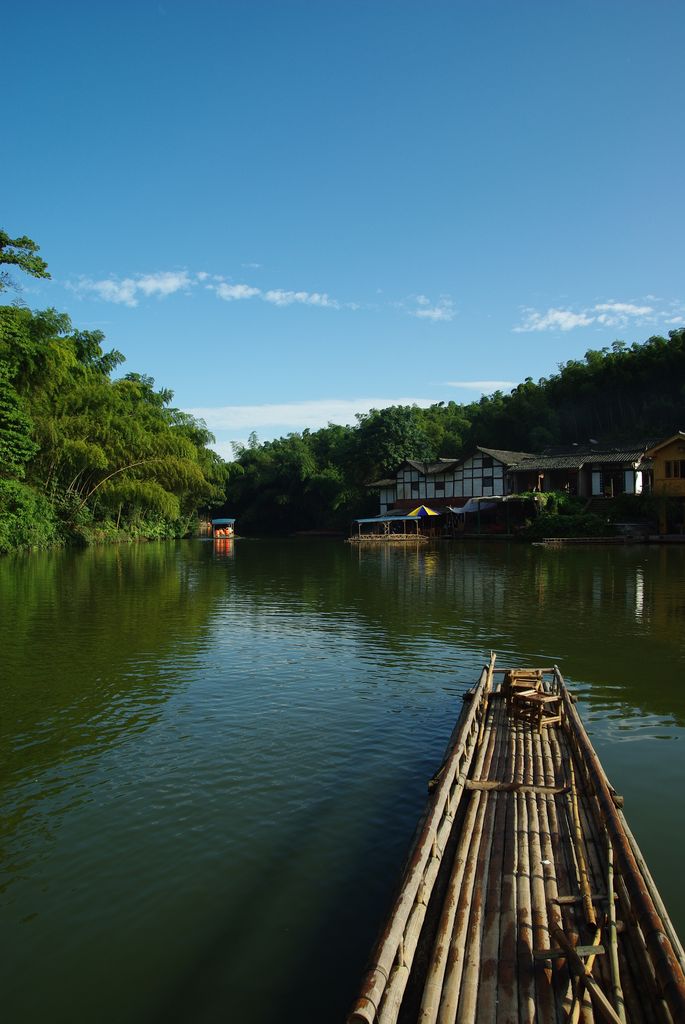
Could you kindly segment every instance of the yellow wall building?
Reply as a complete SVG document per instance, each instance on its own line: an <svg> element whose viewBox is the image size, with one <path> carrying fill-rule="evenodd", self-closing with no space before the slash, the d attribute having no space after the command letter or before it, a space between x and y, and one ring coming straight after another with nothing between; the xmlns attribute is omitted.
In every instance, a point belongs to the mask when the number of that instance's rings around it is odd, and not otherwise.
<svg viewBox="0 0 685 1024"><path fill-rule="evenodd" d="M685 433L680 431L649 449L645 454L653 460L653 493L658 496L677 498L682 498L685 504ZM668 529L666 506L660 514L660 533L666 533ZM680 517L682 523L684 509Z"/></svg>

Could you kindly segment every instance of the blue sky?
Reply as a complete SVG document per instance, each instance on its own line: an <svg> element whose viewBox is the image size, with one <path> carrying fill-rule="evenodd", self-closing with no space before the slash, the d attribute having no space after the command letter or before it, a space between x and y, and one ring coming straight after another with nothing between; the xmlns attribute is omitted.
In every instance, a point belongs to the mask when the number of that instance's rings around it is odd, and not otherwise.
<svg viewBox="0 0 685 1024"><path fill-rule="evenodd" d="M255 429L261 440L308 426L353 421L355 411L400 401L470 400L484 392L554 372L559 362L620 339L636 342L685 324L683 174L685 142L682 61L685 7L674 0L647 2L328 0L140 0L35 2L3 10L6 57L13 54L4 77L2 186L4 230L34 237L51 268L52 282L25 281L21 299L36 309L51 305L69 312L78 327L100 328L127 357L126 369L147 373L175 391L175 403L204 415L224 452Z"/></svg>

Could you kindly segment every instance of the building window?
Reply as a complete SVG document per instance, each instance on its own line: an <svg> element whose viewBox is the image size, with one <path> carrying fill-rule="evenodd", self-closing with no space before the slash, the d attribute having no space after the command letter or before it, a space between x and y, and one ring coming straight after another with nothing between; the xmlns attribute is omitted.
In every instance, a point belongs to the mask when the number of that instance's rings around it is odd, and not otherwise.
<svg viewBox="0 0 685 1024"><path fill-rule="evenodd" d="M411 484L411 489L412 495L418 495L419 493L419 486L418 482Z"/></svg>
<svg viewBox="0 0 685 1024"><path fill-rule="evenodd" d="M439 492L444 493L445 489L445 482L435 480L435 490L436 494Z"/></svg>
<svg viewBox="0 0 685 1024"><path fill-rule="evenodd" d="M493 484L493 476L483 476L482 481L483 487L488 487L492 488Z"/></svg>
<svg viewBox="0 0 685 1024"><path fill-rule="evenodd" d="M484 456L482 460L482 465L484 469L493 469L493 461L492 457L486 457Z"/></svg>
<svg viewBox="0 0 685 1024"><path fill-rule="evenodd" d="M665 462L666 472L666 478L678 478L685 477L685 460L673 460Z"/></svg>

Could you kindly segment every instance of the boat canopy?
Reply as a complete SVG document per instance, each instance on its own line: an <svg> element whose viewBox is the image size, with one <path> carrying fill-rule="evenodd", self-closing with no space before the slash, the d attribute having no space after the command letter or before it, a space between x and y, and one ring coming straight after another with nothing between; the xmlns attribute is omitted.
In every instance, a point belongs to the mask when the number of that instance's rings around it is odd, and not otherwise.
<svg viewBox="0 0 685 1024"><path fill-rule="evenodd" d="M236 518L220 518L211 520L212 526L221 526L232 525L236 522Z"/></svg>
<svg viewBox="0 0 685 1024"><path fill-rule="evenodd" d="M416 518L415 516L407 515L383 515L372 517L355 519L354 522L360 524L372 523L395 522L407 521L414 522Z"/></svg>

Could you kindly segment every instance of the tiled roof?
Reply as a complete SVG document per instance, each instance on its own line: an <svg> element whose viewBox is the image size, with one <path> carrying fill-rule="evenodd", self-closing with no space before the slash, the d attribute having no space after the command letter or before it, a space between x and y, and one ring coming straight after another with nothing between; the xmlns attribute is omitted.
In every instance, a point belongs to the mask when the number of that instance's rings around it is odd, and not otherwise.
<svg viewBox="0 0 685 1024"><path fill-rule="evenodd" d="M589 464L634 464L644 461L647 443L640 444L634 443L629 445L609 447L589 445L579 445L568 448L552 447L545 449L540 455L528 455L511 467L517 472L522 471L577 469Z"/></svg>
<svg viewBox="0 0 685 1024"><path fill-rule="evenodd" d="M666 446L676 441L685 440L685 432L679 431L669 437L656 442L651 442L648 448L650 454L657 451Z"/></svg>
<svg viewBox="0 0 685 1024"><path fill-rule="evenodd" d="M493 458L507 466L513 465L517 463L522 459L535 457L531 453L492 449L479 446L477 446L477 450L482 453Z"/></svg>
<svg viewBox="0 0 685 1024"><path fill-rule="evenodd" d="M425 475L433 475L438 473L447 471L452 465L456 465L459 460L455 459L441 459L431 462L423 462L416 460L408 460L402 465L408 465Z"/></svg>

